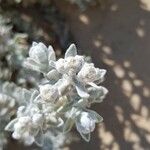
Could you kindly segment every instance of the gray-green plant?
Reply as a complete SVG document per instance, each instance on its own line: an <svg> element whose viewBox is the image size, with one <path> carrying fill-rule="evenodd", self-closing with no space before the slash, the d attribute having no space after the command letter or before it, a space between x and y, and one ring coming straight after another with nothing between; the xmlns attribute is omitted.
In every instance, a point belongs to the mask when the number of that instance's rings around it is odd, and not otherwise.
<svg viewBox="0 0 150 150"><path fill-rule="evenodd" d="M43 74L43 80L41 80L37 88L30 90L23 90L23 96L19 96L19 106L16 113L16 117L9 122L5 129L12 132L12 136L13 138L23 142L26 145L31 145L35 143L44 149L49 148L47 140L52 140L52 138L61 133L67 133L75 126L77 130L80 134L84 140L88 142L90 139L90 133L94 131L95 124L103 121L103 118L96 112L90 109L90 106L94 103L98 103L102 102L108 92L108 91L105 87L98 85L104 81L104 77L107 71L104 69L95 68L94 64L86 62L84 57L80 55L77 55L77 50L75 45L71 44L67 50L64 57L57 60L54 50L52 46L46 47L43 43L39 43L33 42L33 43L29 51L29 57L25 60L24 65L28 69L36 71ZM18 91L17 94L21 94Z"/></svg>
<svg viewBox="0 0 150 150"><path fill-rule="evenodd" d="M17 86L13 83L9 82L0 82L0 150L3 150L4 146L5 145L7 144L7 140L8 136L6 132L4 130L5 126L11 121L11 117L16 114L16 113L18 106L19 106L26 102L25 98L25 94L27 91L27 90Z"/></svg>

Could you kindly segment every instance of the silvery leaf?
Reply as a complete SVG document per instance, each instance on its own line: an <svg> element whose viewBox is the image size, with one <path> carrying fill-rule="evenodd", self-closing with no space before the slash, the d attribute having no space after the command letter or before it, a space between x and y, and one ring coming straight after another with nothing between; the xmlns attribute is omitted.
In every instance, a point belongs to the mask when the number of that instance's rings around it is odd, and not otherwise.
<svg viewBox="0 0 150 150"><path fill-rule="evenodd" d="M80 100L72 106L77 107L86 107L88 102L88 100L86 99L80 99Z"/></svg>
<svg viewBox="0 0 150 150"><path fill-rule="evenodd" d="M49 66L53 67L54 69L56 67L55 62L52 60L49 61Z"/></svg>
<svg viewBox="0 0 150 150"><path fill-rule="evenodd" d="M47 69L42 66L40 66L42 65L36 62L32 59L31 58L27 58L25 62L24 63L24 67L26 67L27 68L35 71L44 73L47 72Z"/></svg>
<svg viewBox="0 0 150 150"><path fill-rule="evenodd" d="M35 143L39 146L43 146L44 142L44 136L42 130L40 129L38 133L35 137Z"/></svg>
<svg viewBox="0 0 150 150"><path fill-rule="evenodd" d="M84 86L77 84L76 83L76 87L77 93L78 93L80 97L84 98L88 98L89 96L89 95L86 90Z"/></svg>
<svg viewBox="0 0 150 150"><path fill-rule="evenodd" d="M75 87L79 96L83 98L88 98L89 96L89 94L88 94L86 89L84 85L79 81L75 78L73 78L74 84L75 82Z"/></svg>
<svg viewBox="0 0 150 150"><path fill-rule="evenodd" d="M72 118L68 118L64 125L63 131L64 133L69 132L72 128L74 124L74 120Z"/></svg>
<svg viewBox="0 0 150 150"><path fill-rule="evenodd" d="M90 115L93 119L94 120L98 123L102 122L103 121L103 117L100 116L97 112L90 110L89 111Z"/></svg>
<svg viewBox="0 0 150 150"><path fill-rule="evenodd" d="M64 121L60 118L58 118L58 122L57 127L62 127L60 126L64 125Z"/></svg>
<svg viewBox="0 0 150 150"><path fill-rule="evenodd" d="M35 60L36 61L38 61L38 63L47 63L48 59L48 52L47 48L43 43L39 42L37 45L33 44L34 45L30 48L29 53L29 57Z"/></svg>
<svg viewBox="0 0 150 150"><path fill-rule="evenodd" d="M52 46L49 46L48 49L49 54L48 59L48 61L52 60L55 61L56 59L55 51L54 50Z"/></svg>
<svg viewBox="0 0 150 150"><path fill-rule="evenodd" d="M97 68L96 71L97 77L97 81L96 81L98 84L104 81L104 77L107 71L105 69L101 69Z"/></svg>
<svg viewBox="0 0 150 150"><path fill-rule="evenodd" d="M13 131L14 130L14 126L16 122L17 124L18 118L17 118L8 123L6 127L5 128L6 131Z"/></svg>
<svg viewBox="0 0 150 150"><path fill-rule="evenodd" d="M57 83L54 85L58 87L58 89L59 93L63 95L64 94L66 93L70 86L70 82L68 80L64 79L59 79Z"/></svg>
<svg viewBox="0 0 150 150"><path fill-rule="evenodd" d="M60 77L60 75L58 71L54 69L50 71L46 74L46 76L49 80L54 82L55 83Z"/></svg>
<svg viewBox="0 0 150 150"><path fill-rule="evenodd" d="M74 102L72 101L67 103L65 104L67 105L65 105L61 108L62 109L57 112L61 113L59 114L67 112L69 109L70 111L70 109L73 105Z"/></svg>
<svg viewBox="0 0 150 150"><path fill-rule="evenodd" d="M92 86L94 87L90 87L88 90L89 95L90 93L90 99L94 99L92 100L96 102L101 102L105 97L107 95L108 91L105 87L99 86Z"/></svg>
<svg viewBox="0 0 150 150"><path fill-rule="evenodd" d="M65 54L65 58L72 56L76 56L77 54L77 49L75 45L76 44L71 44L67 50Z"/></svg>
<svg viewBox="0 0 150 150"><path fill-rule="evenodd" d="M83 139L87 142L91 141L90 140L90 133L86 134L85 134L81 132L79 132Z"/></svg>
<svg viewBox="0 0 150 150"><path fill-rule="evenodd" d="M39 91L35 90L34 91L31 96L30 100L31 104L39 95Z"/></svg>

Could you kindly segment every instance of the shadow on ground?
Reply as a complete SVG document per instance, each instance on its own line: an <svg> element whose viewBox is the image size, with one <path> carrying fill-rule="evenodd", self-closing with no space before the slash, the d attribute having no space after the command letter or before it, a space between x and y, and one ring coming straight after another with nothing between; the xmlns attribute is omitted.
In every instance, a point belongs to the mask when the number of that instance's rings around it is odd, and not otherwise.
<svg viewBox="0 0 150 150"><path fill-rule="evenodd" d="M91 141L87 143L82 140L75 142L70 145L70 150L107 150L119 150L117 149L126 150L146 150L150 149L150 76L150 68L149 70L150 59L150 1L146 0L107 0L101 7L93 8L86 11L82 12L73 7L67 6L63 3L58 5L70 23L71 30L77 45L81 49L80 53L92 56L93 61L98 67L107 69L108 71L106 80L104 84L109 90L109 94L103 103L94 105L93 108L104 117L104 123L98 126L92 137Z"/></svg>

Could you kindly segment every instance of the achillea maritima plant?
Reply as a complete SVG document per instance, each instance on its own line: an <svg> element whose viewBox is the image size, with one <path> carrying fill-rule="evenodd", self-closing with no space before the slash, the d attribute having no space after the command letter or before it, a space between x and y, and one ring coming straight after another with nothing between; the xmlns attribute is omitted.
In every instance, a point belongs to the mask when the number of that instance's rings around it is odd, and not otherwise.
<svg viewBox="0 0 150 150"><path fill-rule="evenodd" d="M25 67L43 74L43 82L39 83L38 88L31 91L25 91L24 95L25 99L25 103L23 103L18 108L16 117L5 127L5 129L12 132L12 137L23 142L27 145L31 145L35 142L39 145L44 147L45 136L48 132L52 134L58 132L56 131L65 133L70 131L74 125L78 131L84 140L89 141L90 139L90 133L95 129L95 124L102 122L103 118L99 114L94 111L90 109L91 104L96 103L102 102L108 92L108 90L104 87L99 85L104 79L106 73L106 69L100 69L95 67L93 63L86 62L84 57L77 54L77 50L74 44L70 45L65 54L65 57L57 60L55 53L52 46L46 47L43 43L39 43L33 42L32 46L29 52L29 57L25 60L24 65Z"/></svg>

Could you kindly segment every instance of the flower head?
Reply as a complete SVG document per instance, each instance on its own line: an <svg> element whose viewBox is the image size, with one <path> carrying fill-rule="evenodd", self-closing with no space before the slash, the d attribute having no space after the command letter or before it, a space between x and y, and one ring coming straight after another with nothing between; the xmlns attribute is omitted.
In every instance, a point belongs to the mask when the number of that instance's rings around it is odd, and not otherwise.
<svg viewBox="0 0 150 150"><path fill-rule="evenodd" d="M54 101L58 98L59 94L58 89L55 87L49 84L45 84L47 85L41 85L40 88L40 94L41 98L45 101L52 102L56 102Z"/></svg>
<svg viewBox="0 0 150 150"><path fill-rule="evenodd" d="M106 70L97 68L95 68L93 63L85 63L82 68L78 74L78 76L79 80L84 82L87 83L93 82L100 79L101 78L103 78L106 72Z"/></svg>

